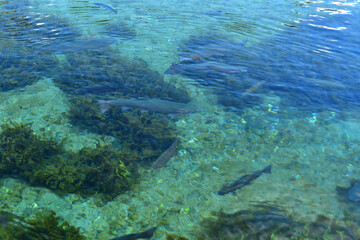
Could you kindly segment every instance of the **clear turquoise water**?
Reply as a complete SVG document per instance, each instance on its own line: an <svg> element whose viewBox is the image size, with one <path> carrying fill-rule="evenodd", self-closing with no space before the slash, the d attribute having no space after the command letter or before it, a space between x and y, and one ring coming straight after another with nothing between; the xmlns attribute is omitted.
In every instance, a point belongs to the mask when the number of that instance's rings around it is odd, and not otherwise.
<svg viewBox="0 0 360 240"><path fill-rule="evenodd" d="M338 221L340 225L350 229L355 237L358 226L359 202L348 196L349 189L360 179L359 154L359 134L360 24L359 1L210 1L103 1L117 11L117 14L90 1L70 1L2 1L0 15L1 125L10 121L18 123L31 123L35 133L46 138L51 136L58 141L64 140L64 146L69 151L77 152L84 147L94 147L100 140L127 150L122 161L136 162L136 182L130 190L103 204L98 204L96 196L82 197L76 194L58 195L44 187L32 186L14 176L7 176L1 180L3 196L1 203L7 210L22 216L30 217L34 209L50 209L76 227L90 239L103 239L141 231L155 225L159 226L153 239L166 239L166 233L177 233L191 239L198 238L195 229L203 219L222 209L227 213L252 209L254 204L265 203L284 210L292 220L309 223L322 216ZM101 119L88 119L85 113L93 111L75 104L74 99L88 98L95 102L102 100L139 97L168 100L202 108L201 112L183 115L169 116L159 113L143 113L134 109L123 112L117 107ZM224 185L242 176L262 169L272 164L272 173L263 175L234 194L219 196L216 192ZM180 140L176 153L166 167L151 172L151 164L173 141L175 137ZM119 127L117 115L133 113L134 122L148 117L167 122L166 129L145 123ZM82 114L72 115L77 108ZM155 128L155 133L145 131Z"/></svg>

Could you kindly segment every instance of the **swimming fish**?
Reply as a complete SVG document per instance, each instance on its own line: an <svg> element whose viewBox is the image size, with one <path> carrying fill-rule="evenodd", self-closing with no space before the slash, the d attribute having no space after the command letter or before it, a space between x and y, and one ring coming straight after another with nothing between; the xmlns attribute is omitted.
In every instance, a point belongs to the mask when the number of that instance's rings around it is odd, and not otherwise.
<svg viewBox="0 0 360 240"><path fill-rule="evenodd" d="M176 141L165 151L153 162L152 166L152 170L158 169L159 168L166 167L167 162L174 156L176 152L176 149L178 142L177 138Z"/></svg>
<svg viewBox="0 0 360 240"><path fill-rule="evenodd" d="M348 196L351 201L360 201L360 182L357 182L353 187L352 186L348 192Z"/></svg>
<svg viewBox="0 0 360 240"><path fill-rule="evenodd" d="M230 79L236 79L248 71L242 62L238 60L236 56L247 43L247 40L240 43L234 43L218 37L210 36L204 36L202 37L192 39L185 44L185 48L183 48L183 52L177 62L172 64L163 74L179 74L194 79L200 83L207 86L216 86L220 89L226 88L227 89L233 89L237 92L239 92L236 82L233 87L234 82ZM223 95L223 91L220 90L220 95Z"/></svg>
<svg viewBox="0 0 360 240"><path fill-rule="evenodd" d="M189 58L180 58L180 63L175 63L170 66L164 73L173 75L174 74L180 74L195 79L199 78L203 78L212 74L222 74L225 76L248 72L245 68L238 66L227 67L215 62L210 62L200 61L195 59Z"/></svg>
<svg viewBox="0 0 360 240"><path fill-rule="evenodd" d="M237 189L240 189L245 186L250 184L251 182L259 177L264 173L271 173L271 165L269 165L263 169L259 171L253 172L255 173L245 175L241 177L233 182L223 187L218 191L218 195L224 195L229 193L232 192L234 193Z"/></svg>
<svg viewBox="0 0 360 240"><path fill-rule="evenodd" d="M100 7L102 7L106 9L115 13L116 15L118 11L114 9L110 6L105 4L99 3L93 3L96 5Z"/></svg>
<svg viewBox="0 0 360 240"><path fill-rule="evenodd" d="M113 240L134 240L142 238L143 239L150 239L153 235L154 233L157 229L157 227L153 227L153 228L147 230L143 232L130 234L114 238L110 239Z"/></svg>
<svg viewBox="0 0 360 240"><path fill-rule="evenodd" d="M128 99L118 99L106 101L102 100L98 101L100 108L101 113L106 112L110 107L115 106L123 108L138 108L143 110L156 112L164 114L182 114L193 113L201 111L201 109L182 103L159 99L139 99L132 98Z"/></svg>
<svg viewBox="0 0 360 240"><path fill-rule="evenodd" d="M100 94L112 92L116 91L120 87L115 84L111 84L110 82L103 82L101 83L96 85L92 85L79 88L76 91L77 94L87 95L88 94Z"/></svg>
<svg viewBox="0 0 360 240"><path fill-rule="evenodd" d="M198 63L200 61L200 57L198 56L194 56L196 57L180 57L179 60L180 63Z"/></svg>

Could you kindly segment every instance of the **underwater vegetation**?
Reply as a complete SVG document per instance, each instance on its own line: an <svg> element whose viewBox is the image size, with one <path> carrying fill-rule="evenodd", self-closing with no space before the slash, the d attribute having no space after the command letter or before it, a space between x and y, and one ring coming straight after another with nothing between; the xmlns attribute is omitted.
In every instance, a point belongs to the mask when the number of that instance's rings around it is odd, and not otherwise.
<svg viewBox="0 0 360 240"><path fill-rule="evenodd" d="M70 111L70 118L73 123L82 128L100 134L109 135L117 138L118 152L120 158L126 163L139 160L158 157L165 150L169 147L176 137L176 131L175 124L168 119L168 117L162 114L156 114L148 112L143 113L139 110L127 111L122 111L118 109L110 109L105 114L101 114L98 102L89 97L84 96L72 99L73 104Z"/></svg>
<svg viewBox="0 0 360 240"><path fill-rule="evenodd" d="M56 216L54 212L39 212L35 219L26 220L22 217L4 211L0 211L0 217L1 221L0 230L0 239L5 240L31 240L35 239L40 240L54 240L58 239L71 240L85 240L86 238L79 233L79 229L72 226L66 221L60 221L60 218Z"/></svg>
<svg viewBox="0 0 360 240"><path fill-rule="evenodd" d="M164 81L163 77L159 73L148 68L146 62L140 59L128 59L109 49L102 51L88 51L74 52L66 54L66 61L53 72L54 76L54 82L64 91L74 96L85 95L91 95L100 97L104 100L105 96L116 98L157 98L179 102L187 103L190 99L186 91Z"/></svg>
<svg viewBox="0 0 360 240"><path fill-rule="evenodd" d="M18 124L8 125L2 125L2 131L0 135L0 172L1 176L8 175L12 177L23 179L31 185L46 187L61 195L69 193L79 193L84 197L92 195L96 193L103 193L105 199L111 199L128 189L130 185L130 173L126 166L120 161L119 152L108 146L103 147L98 144L95 149L84 148L77 153L70 152L66 152L61 144L51 140L43 140L32 131L30 125Z"/></svg>
<svg viewBox="0 0 360 240"><path fill-rule="evenodd" d="M117 138L120 144L121 159L125 161L131 161L157 157L173 143L177 134L174 123L166 115L150 112L145 112L135 109L128 111L122 111L121 108L112 107L102 114L98 100L133 98L150 99L154 98L183 103L187 103L190 99L186 91L164 81L163 77L159 73L149 69L144 61L138 59L134 60L128 59L106 49L103 53L95 51L86 51L65 54L66 60L55 73L54 83L64 91L68 93L72 103L69 118L73 124L82 128L101 135L105 134Z"/></svg>
<svg viewBox="0 0 360 240"><path fill-rule="evenodd" d="M81 39L81 34L63 19L50 15L34 13L31 7L24 7L16 12L16 7L20 6L20 2L15 1L3 3L12 10L0 13L0 26L5 30L0 33L0 37L6 39L6 43L0 46L0 72L2 76L0 84L0 90L9 90L30 84L42 77L52 78L55 84L62 90L67 93L73 105L70 114L70 118L73 124L101 135L110 135L116 137L120 144L121 159L136 160L158 157L176 139L175 126L167 116L154 113L143 113L137 110L124 112L114 107L107 112L101 115L97 101L102 100L131 98L136 99L140 98L157 99L179 103L187 103L190 99L186 91L164 81L163 76L147 67L146 63L140 59L129 59L110 49L103 49L115 42L117 37L127 39L135 37L135 31L122 22L104 25L104 33L113 36L108 39ZM17 47L20 51L13 51ZM13 48L8 47L12 44Z"/></svg>
<svg viewBox="0 0 360 240"><path fill-rule="evenodd" d="M188 238L177 234L171 233L167 233L166 236L166 240L189 240Z"/></svg>
<svg viewBox="0 0 360 240"><path fill-rule="evenodd" d="M357 232L353 233L345 227L339 225L334 221L322 216L318 216L314 222L300 222L292 220L285 212L275 207L264 205L259 205L253 210L241 210L231 214L228 214L221 211L214 213L212 217L203 219L201 225L203 230L200 233L198 239L221 239L225 240L230 239L254 239L258 240L279 239L296 239L300 240L311 239L344 239L342 240L358 239L359 235Z"/></svg>
<svg viewBox="0 0 360 240"><path fill-rule="evenodd" d="M33 55L31 50L22 46L24 45L18 44L13 44L9 43L6 48L0 49L0 73L1 77L0 84L0 91L6 91L18 88L21 88L27 85L29 85L35 82L40 79L40 74L47 72L47 69L59 62L51 56L47 56Z"/></svg>

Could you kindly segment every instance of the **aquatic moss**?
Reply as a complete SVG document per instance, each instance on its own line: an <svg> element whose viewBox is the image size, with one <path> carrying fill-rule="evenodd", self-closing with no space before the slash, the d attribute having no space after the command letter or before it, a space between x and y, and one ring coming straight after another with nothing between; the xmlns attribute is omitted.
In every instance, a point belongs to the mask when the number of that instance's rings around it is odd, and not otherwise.
<svg viewBox="0 0 360 240"><path fill-rule="evenodd" d="M101 98L109 97L116 98L136 98L140 97L145 98L153 98L170 99L174 101L187 103L190 99L187 92L183 89L177 88L173 85L164 81L163 76L157 72L148 68L146 62L140 59L131 59L123 57L118 53L108 48L103 51L88 51L70 52L65 54L66 60L54 72L54 83L64 91L74 96L85 95Z"/></svg>
<svg viewBox="0 0 360 240"><path fill-rule="evenodd" d="M0 72L1 76L0 87L0 91L6 91L14 89L23 87L31 84L35 82L39 79L40 74L44 74L53 66L57 64L57 60L51 56L37 55L33 55L31 50L19 44L16 44L1 50L0 51Z"/></svg>
<svg viewBox="0 0 360 240"><path fill-rule="evenodd" d="M66 221L60 222L60 218L56 216L54 212L46 212L39 213L37 217L33 219L26 220L22 217L4 211L0 211L1 222L0 229L0 239L5 240L12 240L16 239L23 240L30 240L34 239L41 240L54 240L58 239L75 240L85 240L86 238L79 233L79 229L72 226Z"/></svg>
<svg viewBox="0 0 360 240"><path fill-rule="evenodd" d="M98 147L94 149L84 148L79 153L71 154L65 154L57 157L56 162L51 164L47 164L40 169L37 169L30 178L30 182L37 185L47 186L49 188L60 195L68 193L79 193L84 197L98 193L104 193L105 199L110 200L129 188L130 184L130 173L124 164L119 159L118 154L108 147Z"/></svg>
<svg viewBox="0 0 360 240"><path fill-rule="evenodd" d="M258 205L254 210L241 210L231 214L228 214L221 211L214 213L212 217L203 219L201 223L202 228L197 239L257 239L259 240L272 239L341 239L346 240L355 239L355 236L359 237L357 233L353 233L348 229L337 224L324 216L320 216L313 222L301 222L295 221L288 217L286 212L271 206Z"/></svg>
<svg viewBox="0 0 360 240"><path fill-rule="evenodd" d="M166 236L166 240L189 240L188 238L177 234L171 233L167 233Z"/></svg>
<svg viewBox="0 0 360 240"><path fill-rule="evenodd" d="M95 49L90 51L75 51L63 53L63 60L49 71L55 85L67 93L71 99L72 105L69 115L72 124L99 134L113 136L118 139L121 152L120 157L124 160L131 161L158 157L176 137L175 126L166 115L150 113L141 113L137 110L124 112L110 110L105 114L101 114L97 101L101 100L123 98L156 98L178 102L186 103L191 99L185 89L175 87L173 84L165 82L162 75L148 68L146 62L140 59L130 59L123 57L115 51L108 49L100 51Z"/></svg>
<svg viewBox="0 0 360 240"><path fill-rule="evenodd" d="M151 113L143 113L139 110L123 111L119 109L111 109L105 113L101 114L97 101L89 97L73 98L73 104L70 111L70 120L83 128L99 134L110 135L118 139L120 159L127 162L158 157L176 138L176 131L175 124L169 120L169 118L161 114Z"/></svg>
<svg viewBox="0 0 360 240"><path fill-rule="evenodd" d="M41 140L31 129L30 124L7 124L2 126L2 132L0 135L0 163L1 161L0 170L1 175L21 175L29 177L31 175L29 171L35 171L31 168L35 166L41 167L49 162L52 162L54 157L63 152L61 146L56 142L52 140Z"/></svg>
<svg viewBox="0 0 360 240"><path fill-rule="evenodd" d="M149 113L142 113L137 110L123 112L119 109L111 109L102 115L97 102L99 100L129 98L157 98L179 102L187 103L190 99L186 91L164 81L163 77L159 73L148 68L146 63L140 59L128 59L109 49L104 51L84 51L65 54L67 60L60 64L54 75L54 83L71 97L72 106L69 115L72 124L91 131L98 134L114 136L118 139L122 160L127 161L135 161L143 159L155 158L161 154L176 137L175 126L168 117L161 114Z"/></svg>
<svg viewBox="0 0 360 240"><path fill-rule="evenodd" d="M9 175L23 179L32 185L40 185L51 189L58 194L78 193L85 197L97 193L103 193L106 199L111 199L126 190L130 187L130 173L127 168L121 161L118 152L109 146L101 146L98 144L95 149L84 148L77 153L66 152L61 143L58 143L53 140L43 140L31 130L30 125L19 124L9 125L3 125L0 137L0 175Z"/></svg>

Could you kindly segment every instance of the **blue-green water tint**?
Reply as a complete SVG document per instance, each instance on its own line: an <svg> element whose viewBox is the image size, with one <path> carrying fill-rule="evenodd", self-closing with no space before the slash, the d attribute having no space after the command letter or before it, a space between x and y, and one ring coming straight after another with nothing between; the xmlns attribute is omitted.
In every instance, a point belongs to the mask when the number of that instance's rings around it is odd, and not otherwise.
<svg viewBox="0 0 360 240"><path fill-rule="evenodd" d="M195 35L188 41L184 43L181 54L183 58L198 58L190 63L179 61L166 71L173 74L181 74L194 79L205 85L211 86L215 93L219 94L219 102L227 106L242 108L244 102L251 105L255 103L256 99L272 92L280 96L282 105L295 107L299 110L317 111L325 109L342 110L340 109L358 107L359 95L357 85L347 79L358 79L359 75L358 66L359 51L357 47L359 43L359 39L353 39L349 33L358 31L357 13L339 14L328 20L329 16L319 13L292 25L286 24L287 29L255 45L225 39L212 33L204 35ZM254 91L244 95L252 86L260 86ZM335 14L336 10L326 9L331 12Z"/></svg>
<svg viewBox="0 0 360 240"><path fill-rule="evenodd" d="M332 228L340 230L346 226L345 237L355 235L359 224L359 202L349 200L349 188L360 179L358 129L360 61L360 14L358 2L268 1L107 1L101 2L117 10L118 15L95 6L92 1L1 1L0 24L1 121L31 122L35 133L64 141L68 150L75 151L98 142L119 144L120 149L127 145L135 154L127 157L138 164L137 182L130 192L102 205L96 197L85 200L75 195L60 197L44 189L40 191L14 180L2 180L2 190L7 197L0 201L17 214L34 211L38 206L52 209L72 224L78 227L91 239L103 239L145 230L154 225L160 225L153 239L165 239L166 233L174 232L192 239L203 235L215 240L205 228L195 227L213 211L218 212L222 207L227 214L226 221L244 211L245 216L231 223L256 222L263 216L270 236L274 225L280 219L286 219L288 228L310 223L319 217L336 218L340 225ZM141 97L168 100L190 104L204 111L195 114L171 117L155 113L145 113L133 109L125 112L115 108L107 115L101 115L96 101L123 98ZM258 171L272 164L272 173L263 175L250 184L236 191L236 195L219 196L215 193L223 186L243 175ZM165 168L149 172L149 164L174 141L175 137L179 139L178 152ZM281 209L284 213L261 210L252 215L252 204L265 204ZM257 236L252 233L231 231L233 235ZM214 229L219 227L225 235L228 231L216 222ZM320 229L326 229L328 222L322 220Z"/></svg>

